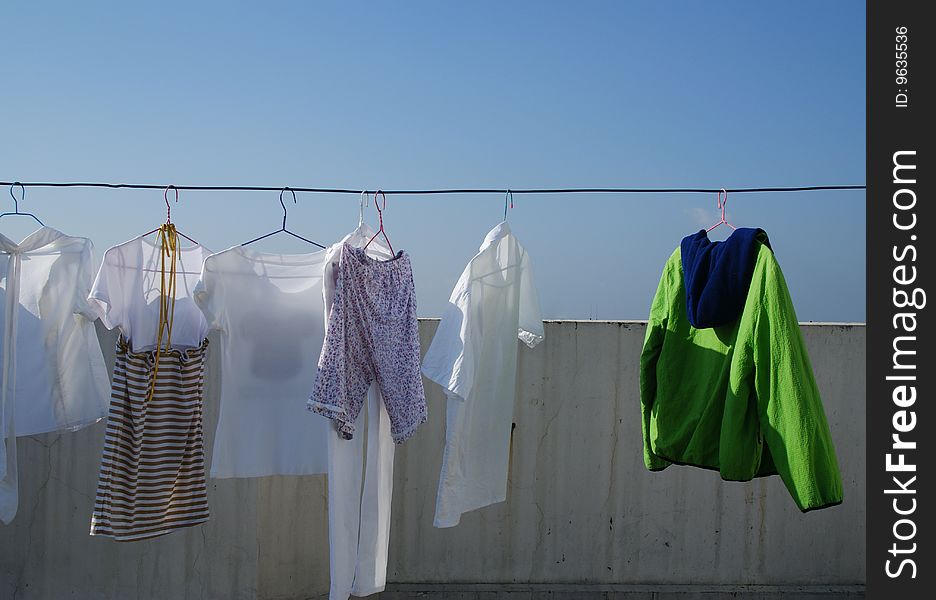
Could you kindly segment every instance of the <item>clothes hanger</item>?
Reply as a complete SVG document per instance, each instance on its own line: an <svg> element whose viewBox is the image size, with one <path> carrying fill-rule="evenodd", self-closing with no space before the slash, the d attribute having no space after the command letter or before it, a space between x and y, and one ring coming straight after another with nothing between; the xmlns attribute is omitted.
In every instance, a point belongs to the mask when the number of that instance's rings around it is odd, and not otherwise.
<svg viewBox="0 0 936 600"><path fill-rule="evenodd" d="M386 207L386 195L381 191L379 190L374 193L374 201L379 217L379 230L374 234L363 248L365 251L370 244L378 235L382 233L384 238L391 253L392 256L394 253L392 246L384 228L383 219L383 211ZM383 199L383 208L378 204L377 199L378 193Z"/></svg>
<svg viewBox="0 0 936 600"><path fill-rule="evenodd" d="M358 228L364 227L364 213L365 205L368 199L366 190L362 191L360 196L359 215L359 219Z"/></svg>
<svg viewBox="0 0 936 600"><path fill-rule="evenodd" d="M178 203L179 199L179 190L173 185L168 185L164 192L164 198L167 208L167 216L166 225L171 225L171 206L168 197L168 192L171 188L175 193L175 202ZM177 234L196 245L199 245L198 242L176 229ZM157 232L163 227L161 226L144 234L140 237L144 237Z"/></svg>
<svg viewBox="0 0 936 600"><path fill-rule="evenodd" d="M509 189L507 189L505 197L504 219L505 223L507 221L508 209L514 209L514 203L512 191Z"/></svg>
<svg viewBox="0 0 936 600"><path fill-rule="evenodd" d="M287 191L291 192L294 203L298 204L295 191L288 187L284 187L280 193L279 200L283 209L283 219L281 228L248 241L241 244L242 247L274 235L278 233L286 233L298 239L323 249L327 247L294 233L286 229L287 215L287 210L283 198L283 194Z"/></svg>
<svg viewBox="0 0 936 600"><path fill-rule="evenodd" d="M357 228L355 231L356 239L369 244L370 238L367 234L372 232L371 228L365 222L364 215L366 204L369 200L368 192L365 190L361 192L359 207L359 220ZM392 250L379 241L369 249L369 255L374 258L380 260L392 259L393 255ZM357 245L358 241L355 241L353 245Z"/></svg>
<svg viewBox="0 0 936 600"><path fill-rule="evenodd" d="M720 220L712 226L706 229L706 233L710 232L719 226L725 224L733 230L738 229L726 220L726 208L728 193L723 187L718 193L717 202L717 206L720 210L721 214ZM722 198L722 193L724 193L724 198Z"/></svg>
<svg viewBox="0 0 936 600"><path fill-rule="evenodd" d="M0 215L0 217L17 215L22 216L27 216L33 218L41 226L45 227L44 223L33 213L25 212L20 212L18 208L18 201L14 193L14 187L19 185L22 191L22 200L25 200L25 187L19 182L14 182L10 187L10 194L14 204L14 212L5 212Z"/></svg>

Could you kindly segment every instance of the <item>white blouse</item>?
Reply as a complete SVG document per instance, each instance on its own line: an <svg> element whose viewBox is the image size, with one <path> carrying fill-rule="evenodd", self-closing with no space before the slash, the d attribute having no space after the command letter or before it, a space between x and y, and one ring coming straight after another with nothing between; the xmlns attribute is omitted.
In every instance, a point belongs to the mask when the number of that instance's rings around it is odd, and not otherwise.
<svg viewBox="0 0 936 600"><path fill-rule="evenodd" d="M531 348L543 340L544 330L529 255L512 234L507 223L503 222L488 233L478 253L468 264L456 284L433 340L424 358L422 370L426 377L442 386L447 394L446 439L434 521L436 527L457 526L463 513L505 500L509 462L509 448L514 402L517 365L518 338Z"/></svg>
<svg viewBox="0 0 936 600"><path fill-rule="evenodd" d="M0 302L3 306L0 324L3 334L0 362L3 371L0 377L0 415L2 442L0 446L0 520L11 521L17 509L16 446L15 437L64 430L75 430L91 424L106 416L110 392L109 377L93 325L96 313L86 300L93 274L92 242L88 239L68 236L50 227L42 227L17 244L0 233Z"/></svg>

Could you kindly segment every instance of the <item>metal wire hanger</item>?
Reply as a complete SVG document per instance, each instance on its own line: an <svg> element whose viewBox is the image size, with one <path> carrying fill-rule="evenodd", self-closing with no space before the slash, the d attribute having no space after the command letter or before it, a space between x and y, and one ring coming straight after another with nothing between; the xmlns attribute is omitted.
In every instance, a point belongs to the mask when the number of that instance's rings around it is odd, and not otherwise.
<svg viewBox="0 0 936 600"><path fill-rule="evenodd" d="M381 191L379 190L374 193L374 201L379 217L379 228L378 230L363 247L365 251L369 245L376 239L378 235L383 234L384 239L386 242L392 256L394 254L392 246L384 228L383 217L383 212L386 208L386 195ZM377 199L379 193L383 200L383 207L379 206Z"/></svg>
<svg viewBox="0 0 936 600"><path fill-rule="evenodd" d="M327 247L323 245L292 232L286 228L287 216L287 211L285 203L283 199L283 195L287 190L291 193L295 204L297 204L297 199L295 191L288 187L284 187L280 192L279 200L281 204L283 211L282 227L279 229L250 240L241 244L242 247L274 235L278 233L286 233L298 239L323 249Z"/></svg>
<svg viewBox="0 0 936 600"><path fill-rule="evenodd" d="M513 210L514 206L513 192L508 188L505 195L504 216L504 222L508 221L507 220L508 212L508 208Z"/></svg>
<svg viewBox="0 0 936 600"><path fill-rule="evenodd" d="M368 200L366 191L362 191L360 195L359 216L359 220L358 227L360 228L364 226L364 211L366 204Z"/></svg>
<svg viewBox="0 0 936 600"><path fill-rule="evenodd" d="M726 220L726 208L728 193L725 189L721 189L718 193L717 202L717 206L720 210L720 220L706 230L706 233L710 232L719 226L725 224L733 230L738 228ZM724 194L724 198L722 198L722 194Z"/></svg>
<svg viewBox="0 0 936 600"><path fill-rule="evenodd" d="M19 182L14 182L10 187L9 191L14 204L14 212L5 212L0 214L0 218L7 216L12 216L16 215L21 216L27 216L33 218L39 225L44 227L44 224L35 214L27 212L20 212L18 208L18 201L14 193L14 187L19 185L22 191L22 200L25 200L25 187Z"/></svg>
<svg viewBox="0 0 936 600"><path fill-rule="evenodd" d="M164 198L167 209L167 215L166 224L171 224L171 206L168 197L168 192L171 188L175 193L175 202L178 203L179 199L179 190L173 185L168 185L164 191ZM177 234L196 245L200 245L198 242L176 229ZM161 227L157 227L157 228L146 233L140 237L143 237L160 231Z"/></svg>

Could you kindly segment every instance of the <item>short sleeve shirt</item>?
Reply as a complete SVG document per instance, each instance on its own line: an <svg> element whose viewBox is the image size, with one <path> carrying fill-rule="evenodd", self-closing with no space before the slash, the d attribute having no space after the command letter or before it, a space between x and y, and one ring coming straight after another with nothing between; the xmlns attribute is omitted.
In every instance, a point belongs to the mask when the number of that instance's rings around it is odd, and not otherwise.
<svg viewBox="0 0 936 600"><path fill-rule="evenodd" d="M445 448L436 509L435 527L449 527L458 524L462 513L505 500L509 457L509 441L513 412L517 364L518 339L531 348L543 340L544 331L529 255L512 234L507 223L503 222L487 235L478 253L465 268L454 289L433 340L423 360L423 374L446 389L448 398Z"/></svg>
<svg viewBox="0 0 936 600"><path fill-rule="evenodd" d="M130 341L131 349L136 352L155 348L157 342L162 272L161 246L143 235L107 250L88 299L90 305L108 329L117 328ZM171 346L182 349L198 347L208 334L208 324L202 312L194 303L193 292L201 272L202 263L211 252L199 245L179 247L176 268L176 287Z"/></svg>
<svg viewBox="0 0 936 600"><path fill-rule="evenodd" d="M326 252L290 255L255 252L240 245L207 257L194 296L211 327L220 331L221 371L221 405L211 464L211 477L218 478L327 473L327 435L330 431L328 420L306 410L306 400L314 382L316 365L325 336L323 274Z"/></svg>

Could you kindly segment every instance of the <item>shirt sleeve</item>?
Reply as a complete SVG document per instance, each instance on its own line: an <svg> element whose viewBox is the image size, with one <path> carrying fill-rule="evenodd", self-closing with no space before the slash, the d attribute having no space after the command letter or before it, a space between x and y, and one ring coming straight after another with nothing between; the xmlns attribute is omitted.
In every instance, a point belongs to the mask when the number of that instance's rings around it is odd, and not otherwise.
<svg viewBox="0 0 936 600"><path fill-rule="evenodd" d="M94 273L93 244L90 240L86 240L80 255L75 288L75 294L73 306L73 312L86 318L91 321L95 320L100 316L96 306L90 303L89 297L94 279Z"/></svg>
<svg viewBox="0 0 936 600"><path fill-rule="evenodd" d="M537 291L535 287L531 260L528 253L524 251L520 263L521 268L519 298L520 303L519 310L518 338L531 348L539 344L544 338L544 328Z"/></svg>
<svg viewBox="0 0 936 600"><path fill-rule="evenodd" d="M201 274L193 292L193 299L204 315L210 329L222 329L222 316L225 296L221 278L213 268L215 261L214 257L208 256L203 263Z"/></svg>
<svg viewBox="0 0 936 600"><path fill-rule="evenodd" d="M117 248L111 248L105 254L102 263L88 295L86 314L100 318L103 324L110 330L126 324L125 314L126 308L124 301L123 284L120 275L119 257Z"/></svg>
<svg viewBox="0 0 936 600"><path fill-rule="evenodd" d="M470 266L465 271L454 289L432 341L423 361L422 371L427 378L443 387L450 397L454 396L463 400L468 398L473 384L477 355L473 347L476 336L472 336L472 329L478 326L471 315Z"/></svg>
<svg viewBox="0 0 936 600"><path fill-rule="evenodd" d="M678 269L674 267L678 258L671 257L666 264L651 305L647 328L639 362L640 374L640 393L644 462L647 469L655 471L665 469L671 463L654 454L652 447L652 415L657 387L657 364L662 348L671 307L670 288L678 283L674 278L679 277Z"/></svg>
<svg viewBox="0 0 936 600"><path fill-rule="evenodd" d="M323 267L323 300L325 312L325 322L327 323L330 315L336 289L340 260L342 241L327 248Z"/></svg>
<svg viewBox="0 0 936 600"><path fill-rule="evenodd" d="M783 276L772 253L764 266L765 271L760 279L763 289L758 291L763 299L756 323L750 350L753 354L754 385L759 411L761 428L775 467L799 508L804 512L841 503L843 496L841 477L828 423L791 299Z"/></svg>

